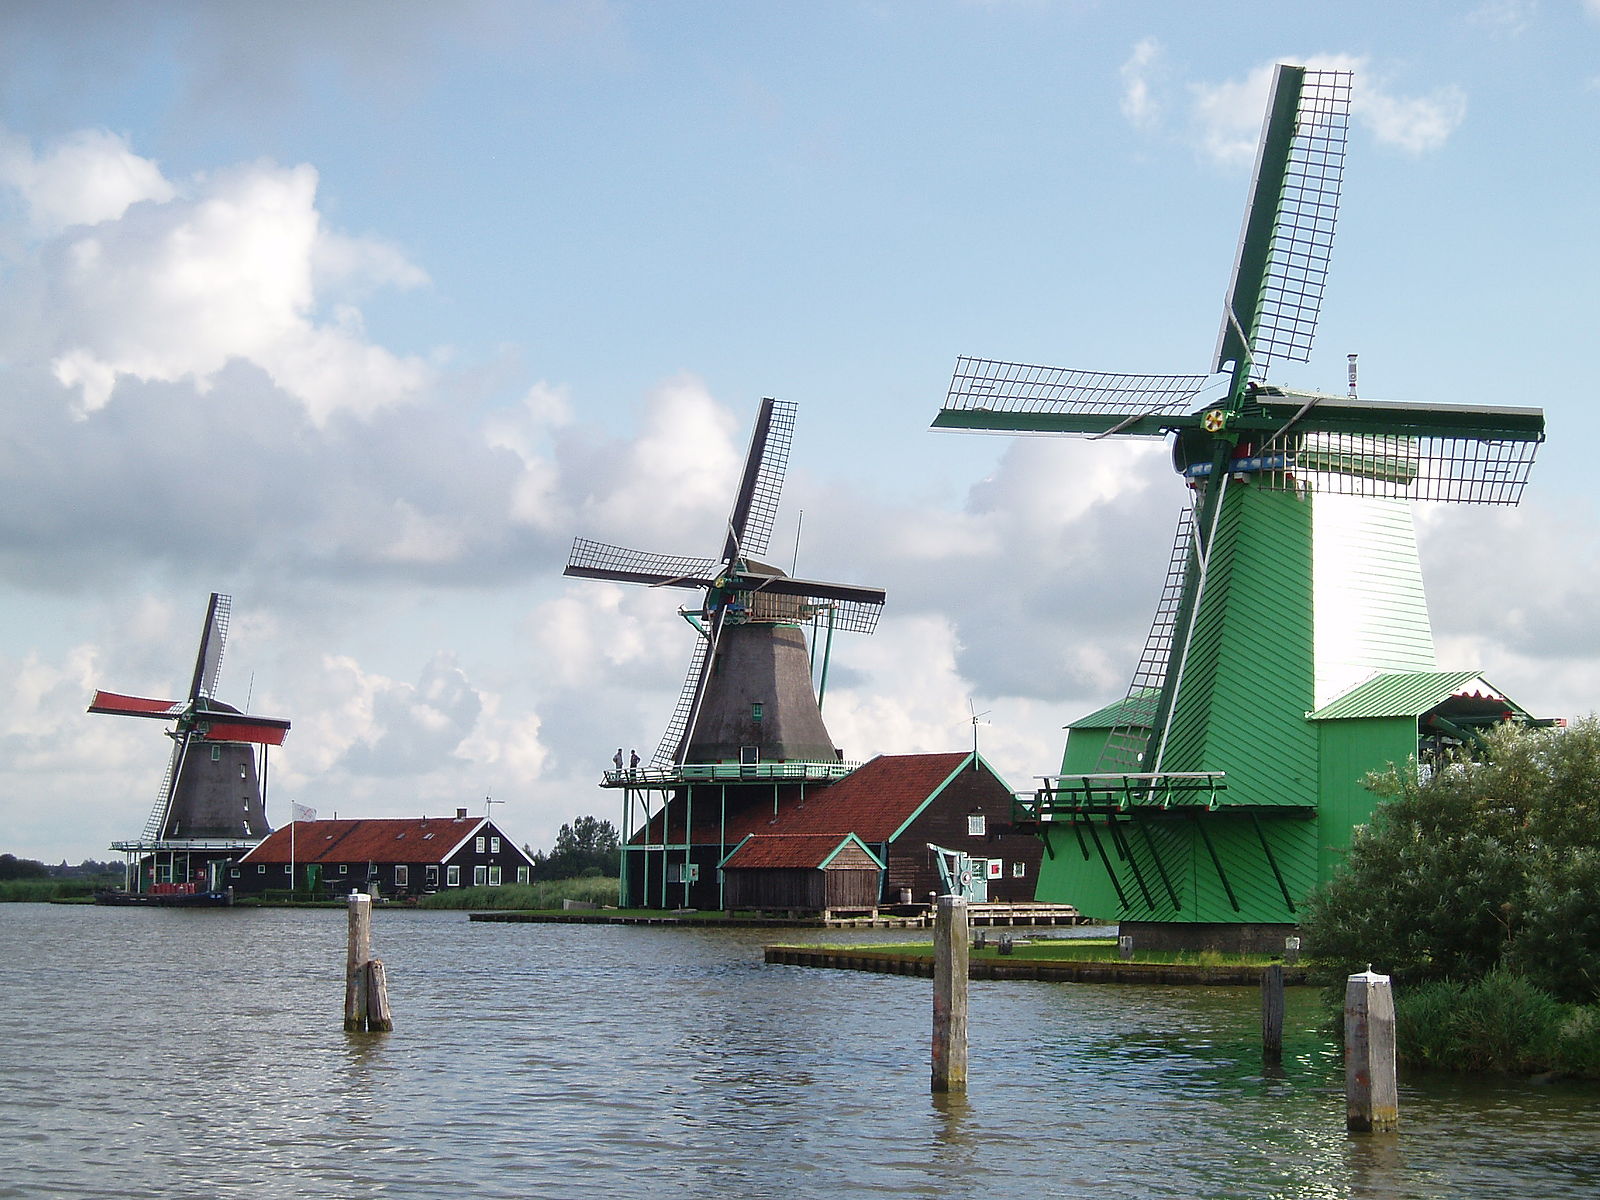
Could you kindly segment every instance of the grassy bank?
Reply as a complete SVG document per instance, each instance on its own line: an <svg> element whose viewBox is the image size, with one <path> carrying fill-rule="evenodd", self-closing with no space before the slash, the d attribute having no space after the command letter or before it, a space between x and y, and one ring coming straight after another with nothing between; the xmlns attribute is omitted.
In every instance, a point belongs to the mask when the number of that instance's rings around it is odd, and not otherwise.
<svg viewBox="0 0 1600 1200"><path fill-rule="evenodd" d="M560 909L566 899L600 905L616 905L619 882L616 878L589 877L581 879L540 881L524 885L513 884L496 887L480 887L449 889L421 899L418 907L428 908L468 910L541 910Z"/></svg>
<svg viewBox="0 0 1600 1200"><path fill-rule="evenodd" d="M0 881L0 902L48 902L67 899L89 899L99 885L92 882L78 880L27 879Z"/></svg>
<svg viewBox="0 0 1600 1200"><path fill-rule="evenodd" d="M1006 955L999 950L999 932L985 929L985 946L974 945L970 948L970 956L984 958L1009 958L1022 961L1123 962L1118 945L1115 938L1050 938L1028 939L1027 934L1019 930L1009 931L1018 941ZM1130 962L1146 964L1209 967L1266 966L1279 958L1268 954L1228 954L1207 950L1162 952L1138 951ZM932 955L932 942L900 942L869 945L851 945L849 949L883 951L912 955Z"/></svg>

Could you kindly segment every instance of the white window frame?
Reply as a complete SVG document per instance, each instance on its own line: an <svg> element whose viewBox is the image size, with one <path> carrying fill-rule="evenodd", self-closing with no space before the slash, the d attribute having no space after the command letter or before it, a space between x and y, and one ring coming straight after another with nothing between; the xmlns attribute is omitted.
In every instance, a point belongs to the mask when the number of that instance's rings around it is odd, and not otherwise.
<svg viewBox="0 0 1600 1200"><path fill-rule="evenodd" d="M448 864L446 870L446 887L460 887L460 866L457 864Z"/></svg>
<svg viewBox="0 0 1600 1200"><path fill-rule="evenodd" d="M488 886L493 887L499 887L502 883L502 868L498 865L492 865L488 867Z"/></svg>
<svg viewBox="0 0 1600 1200"><path fill-rule="evenodd" d="M497 854L501 852L501 838L491 836L489 846L490 853Z"/></svg>
<svg viewBox="0 0 1600 1200"><path fill-rule="evenodd" d="M986 816L982 813L974 813L967 816L967 836L972 837L986 836Z"/></svg>
<svg viewBox="0 0 1600 1200"><path fill-rule="evenodd" d="M397 888L409 887L409 865L401 864L394 865L394 883Z"/></svg>
<svg viewBox="0 0 1600 1200"><path fill-rule="evenodd" d="M529 867L525 865L517 866L516 873L516 882L521 885L525 885L530 882L529 871Z"/></svg>
<svg viewBox="0 0 1600 1200"><path fill-rule="evenodd" d="M480 835L475 838L475 852L482 855L485 851L485 837Z"/></svg>
<svg viewBox="0 0 1600 1200"><path fill-rule="evenodd" d="M1011 877L1015 879L1026 878L1026 865L1025 861L1019 860L1014 860L1011 865Z"/></svg>
<svg viewBox="0 0 1600 1200"><path fill-rule="evenodd" d="M488 867L484 864L478 864L474 866L474 887L481 887L487 886L487 873Z"/></svg>

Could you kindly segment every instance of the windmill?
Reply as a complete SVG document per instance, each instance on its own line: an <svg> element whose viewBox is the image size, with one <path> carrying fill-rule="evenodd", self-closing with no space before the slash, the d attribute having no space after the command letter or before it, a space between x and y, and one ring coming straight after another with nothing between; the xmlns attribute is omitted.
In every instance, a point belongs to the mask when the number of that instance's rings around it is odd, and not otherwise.
<svg viewBox="0 0 1600 1200"><path fill-rule="evenodd" d="M711 763L836 762L839 756L823 723L803 626L810 625L825 637L823 679L833 631L872 633L885 596L881 589L792 578L755 557L766 552L778 506L795 422L795 404L769 398L762 400L719 557L711 558L663 556L577 538L564 573L570 576L704 591L699 607L679 610L698 635L689 671L665 733L650 763L655 768Z"/></svg>
<svg viewBox="0 0 1600 1200"><path fill-rule="evenodd" d="M158 882L178 883L192 877L193 859L215 863L254 845L272 831L265 812L261 770L258 774L254 746L264 747L281 745L291 724L287 719L249 715L215 698L231 612L230 596L211 594L187 699L176 701L144 698L97 690L87 711L95 713L171 721L172 754L141 840L116 844L130 855L148 856Z"/></svg>
<svg viewBox="0 0 1600 1200"><path fill-rule="evenodd" d="M1292 925L1298 898L1316 882L1372 806L1350 779L1384 766L1395 747L1368 745L1335 764L1329 741L1349 740L1355 709L1336 702L1366 684L1386 718L1405 706L1396 696L1423 678L1446 687L1436 669L1408 500L1511 504L1518 502L1545 426L1540 409L1390 402L1291 390L1267 382L1271 366L1308 360L1324 291L1343 175L1351 89L1350 73L1278 65L1274 79L1216 351L1208 375L1125 375L960 358L936 428L1170 440L1174 468L1189 488L1157 613L1126 699L1071 727L1061 775L1046 777L1034 801L1034 819L1049 851L1039 890L1124 922ZM1415 723L1408 748L1401 744L1397 762L1416 752ZM1070 829L1070 849L1051 838Z"/></svg>

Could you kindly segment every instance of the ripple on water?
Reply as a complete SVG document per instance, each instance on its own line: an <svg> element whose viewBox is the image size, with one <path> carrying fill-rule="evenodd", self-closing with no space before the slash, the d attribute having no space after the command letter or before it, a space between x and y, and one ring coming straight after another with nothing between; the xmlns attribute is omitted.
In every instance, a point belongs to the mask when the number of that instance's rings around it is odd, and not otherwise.
<svg viewBox="0 0 1600 1200"><path fill-rule="evenodd" d="M615 1197L1095 1196L1386 1197L1537 1194L1543 1200L1595 1195L1600 1173L1596 1088L1406 1080L1401 1138L1352 1138L1345 1135L1338 1054L1313 1032L1312 996L1290 992L1290 1040L1281 1072L1261 1071L1255 993L1242 989L1173 989L983 982L972 988L972 1092L964 1099L928 1095L929 981L762 965L759 932L468 923L461 915L379 910L375 945L388 966L396 1033L346 1036L340 1027L344 925L340 912L177 912L4 905L0 907L0 1162L0 1197L344 1196Z"/></svg>

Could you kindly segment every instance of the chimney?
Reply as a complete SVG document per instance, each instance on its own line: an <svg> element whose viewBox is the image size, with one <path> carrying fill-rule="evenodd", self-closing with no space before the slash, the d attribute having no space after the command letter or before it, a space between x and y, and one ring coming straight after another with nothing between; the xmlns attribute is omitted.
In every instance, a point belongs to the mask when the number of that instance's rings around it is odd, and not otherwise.
<svg viewBox="0 0 1600 1200"><path fill-rule="evenodd" d="M468 811L465 807L456 809L456 820L463 820L467 819Z"/></svg>

